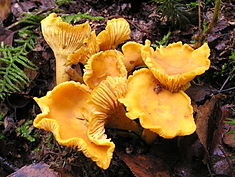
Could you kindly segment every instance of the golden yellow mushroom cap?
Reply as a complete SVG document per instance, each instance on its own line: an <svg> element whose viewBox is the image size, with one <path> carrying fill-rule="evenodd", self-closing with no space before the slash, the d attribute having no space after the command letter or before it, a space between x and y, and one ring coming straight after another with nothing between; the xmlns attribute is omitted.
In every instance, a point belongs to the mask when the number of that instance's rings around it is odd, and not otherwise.
<svg viewBox="0 0 235 177"><path fill-rule="evenodd" d="M94 54L98 52L99 52L99 45L96 39L96 35L94 30L89 37L85 39L84 40L82 45L78 50L73 53L68 55L67 62L66 64L69 65L75 64L79 63L86 64L88 59Z"/></svg>
<svg viewBox="0 0 235 177"><path fill-rule="evenodd" d="M93 89L98 86L101 81L105 80L107 76L120 77L127 77L127 72L125 67L122 61L123 54L120 52L116 50L106 50L108 51L103 51L96 54L92 55L85 66L84 74L83 78L85 83L92 89Z"/></svg>
<svg viewBox="0 0 235 177"><path fill-rule="evenodd" d="M206 43L199 48L195 50L187 44L182 45L181 41L176 43L171 44L166 47L161 47L155 51L150 47L150 42L146 41L145 47L142 47L141 52L142 57L145 63L149 68L153 74L159 81L164 87L172 92L176 92L181 89L190 81L195 77L205 72L210 66L210 61L208 58L210 54L210 49Z"/></svg>
<svg viewBox="0 0 235 177"><path fill-rule="evenodd" d="M41 21L42 32L45 39L54 52L55 54L60 53L64 55L66 55L70 54L78 49L82 46L83 42L83 40L89 36L91 32L91 28L88 22L86 22L82 24L76 25L72 25L68 23L62 21L61 17L58 17L55 13L51 13L50 15Z"/></svg>
<svg viewBox="0 0 235 177"><path fill-rule="evenodd" d="M108 168L111 160L115 145L109 140L105 139L105 140L100 139L100 144L98 145L92 142L87 135L90 116L93 109L89 102L91 97L89 88L86 86L72 81L68 81L60 84L56 86L53 90L48 92L46 96L39 98L34 98L37 103L41 109L42 113L37 115L34 121L34 125L35 127L49 131L51 131L54 135L59 144L66 146L73 147L82 152L88 157L95 161L98 166L104 169Z"/></svg>
<svg viewBox="0 0 235 177"><path fill-rule="evenodd" d="M130 32L131 32L129 24L126 20L122 18L120 18L116 19L108 20L106 28L98 34L97 39L99 43L100 49L103 50L115 49L117 46L118 45L122 43L126 40L130 39Z"/></svg>
<svg viewBox="0 0 235 177"><path fill-rule="evenodd" d="M137 66L144 65L144 63L141 56L141 47L144 46L140 44L135 42L129 42L125 43L122 47L122 51L124 55L123 61L126 68L128 72L132 70Z"/></svg>
<svg viewBox="0 0 235 177"><path fill-rule="evenodd" d="M57 84L64 82L69 80L69 76L66 72L66 62L68 55L79 49L82 45L85 38L89 36L91 32L91 28L88 22L74 26L62 21L61 17L57 17L57 16L54 12L47 17L41 21L41 23L42 33L46 41L49 45L53 51L56 59L56 80Z"/></svg>
<svg viewBox="0 0 235 177"><path fill-rule="evenodd" d="M128 84L127 93L124 98L120 98L119 101L125 105L127 110L127 117L133 120L134 119L139 118L142 127L150 130L156 133L165 138L173 138L176 136L182 136L191 134L195 131L196 127L193 116L193 111L190 98L182 91L180 91L177 93L173 93L165 89L161 88L160 84L152 74L149 69L140 69L142 70L135 71L133 75L128 77Z"/></svg>

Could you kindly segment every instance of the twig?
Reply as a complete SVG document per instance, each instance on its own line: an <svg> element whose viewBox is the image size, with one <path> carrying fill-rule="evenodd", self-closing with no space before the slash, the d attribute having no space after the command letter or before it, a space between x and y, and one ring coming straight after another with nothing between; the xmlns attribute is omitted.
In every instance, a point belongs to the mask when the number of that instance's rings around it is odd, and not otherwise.
<svg viewBox="0 0 235 177"><path fill-rule="evenodd" d="M200 33L195 37L196 42L197 41L194 45L193 47L196 48L200 48L198 47L202 46L203 43L208 35L212 30L213 28L217 23L220 9L221 1L222 0L215 0L214 12L213 15L212 19L209 24L206 31L201 33L200 35ZM201 28L200 30L199 28L199 32L200 32Z"/></svg>
<svg viewBox="0 0 235 177"><path fill-rule="evenodd" d="M218 92L220 93L230 91L235 90L235 87L233 87L219 91Z"/></svg>
<svg viewBox="0 0 235 177"><path fill-rule="evenodd" d="M229 75L219 90L219 93L221 91L229 80L230 79L230 75Z"/></svg>

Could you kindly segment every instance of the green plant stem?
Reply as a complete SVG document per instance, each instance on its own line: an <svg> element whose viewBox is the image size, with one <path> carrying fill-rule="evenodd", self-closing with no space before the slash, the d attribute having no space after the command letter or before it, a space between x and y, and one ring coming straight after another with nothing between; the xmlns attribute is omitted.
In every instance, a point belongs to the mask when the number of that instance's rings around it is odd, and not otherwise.
<svg viewBox="0 0 235 177"><path fill-rule="evenodd" d="M198 26L199 30L199 34L201 34L202 33L202 29L201 24L202 23L201 18L201 0L198 0L198 22L199 28Z"/></svg>
<svg viewBox="0 0 235 177"><path fill-rule="evenodd" d="M221 0L215 0L214 12L213 15L212 19L209 24L206 31L204 32L200 32L201 31L203 30L199 29L199 30L199 35L195 37L196 41L195 45L192 47L197 48L199 48L203 43L208 35L212 30L213 28L217 23L219 15L220 8L221 2ZM202 28L201 27L201 25L199 25L199 28ZM200 14L199 15L200 17Z"/></svg>

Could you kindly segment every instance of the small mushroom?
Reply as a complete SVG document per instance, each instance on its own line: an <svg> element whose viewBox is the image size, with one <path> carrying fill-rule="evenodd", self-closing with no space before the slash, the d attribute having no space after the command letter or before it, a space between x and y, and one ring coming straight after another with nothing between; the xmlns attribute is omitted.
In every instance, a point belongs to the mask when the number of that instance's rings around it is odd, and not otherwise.
<svg viewBox="0 0 235 177"><path fill-rule="evenodd" d="M105 80L107 76L120 77L127 77L127 72L125 67L122 61L123 54L120 52L116 50L109 50L105 51L102 51L96 54L92 55L85 66L83 79L86 84L87 85L92 89L93 89L98 86L101 81Z"/></svg>
<svg viewBox="0 0 235 177"><path fill-rule="evenodd" d="M84 39L85 39L89 36L91 32L91 28L88 22L82 24L76 25L71 25L62 21L61 17L57 17L57 16L54 12L47 17L41 21L42 33L46 41L49 45L53 51L56 59L56 83L58 84L69 80L69 76L66 72L66 62L68 55L79 49L83 44Z"/></svg>
<svg viewBox="0 0 235 177"><path fill-rule="evenodd" d="M191 134L195 131L196 127L193 116L193 111L190 98L182 91L176 92L178 93L173 93L161 87L159 82L153 75L150 70L145 68L135 71L132 76L129 76L128 81L128 86L126 95L118 100L125 105L127 110L128 111L126 115L132 120L139 118L141 124L143 128L148 129L158 134L164 138L173 138L176 136L182 136Z"/></svg>
<svg viewBox="0 0 235 177"><path fill-rule="evenodd" d="M166 47L161 47L155 51L150 46L150 41L147 40L145 46L141 50L141 54L144 61L153 74L159 81L164 87L172 92L176 92L181 89L185 88L186 84L197 76L205 72L210 66L210 61L208 58L210 54L210 49L206 43L199 48L195 50L187 44L182 45L182 42L179 42L171 44Z"/></svg>
<svg viewBox="0 0 235 177"><path fill-rule="evenodd" d="M144 46L140 44L135 42L126 42L122 47L122 51L124 55L123 60L125 66L128 72L129 72L135 68L137 66L143 65L145 64L142 59L141 54L141 48Z"/></svg>
<svg viewBox="0 0 235 177"><path fill-rule="evenodd" d="M130 39L130 28L129 24L126 20L122 18L120 18L116 19L108 20L106 28L98 34L97 39L97 40L99 43L99 45L100 49L104 51L105 50L114 49L120 44L126 40Z"/></svg>
<svg viewBox="0 0 235 177"><path fill-rule="evenodd" d="M96 39L96 35L94 30L89 37L85 39L84 40L82 45L78 50L73 53L69 55L68 56L67 60L67 64L70 65L79 63L86 64L88 59L94 54L98 52L99 52L99 45Z"/></svg>
<svg viewBox="0 0 235 177"><path fill-rule="evenodd" d="M83 84L77 83L73 81L68 81L60 84L56 86L53 90L48 92L46 96L39 98L33 98L37 103L41 109L42 113L37 115L33 123L35 127L49 131L53 133L58 143L64 146L74 147L78 150L83 152L87 157L93 159L100 168L107 169L110 163L114 149L115 145L108 139L104 138L105 139L99 139L99 145L92 142L89 138L87 133L88 131L89 121L91 112L94 111L93 107L88 103L91 97L91 93L89 88Z"/></svg>

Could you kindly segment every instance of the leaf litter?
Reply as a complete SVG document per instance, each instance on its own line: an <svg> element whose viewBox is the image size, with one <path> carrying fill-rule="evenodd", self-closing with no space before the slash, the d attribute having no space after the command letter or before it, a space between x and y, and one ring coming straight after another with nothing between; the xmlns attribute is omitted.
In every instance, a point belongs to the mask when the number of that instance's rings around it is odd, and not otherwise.
<svg viewBox="0 0 235 177"><path fill-rule="evenodd" d="M40 130L33 130L31 134L37 134L36 142L30 143L22 137L16 137L16 129L20 121L32 120L39 111L39 110L31 100L28 104L28 99L24 99L25 97L30 99L34 96L40 96L45 95L46 91L53 88L55 79L53 74L55 70L54 60L52 51L40 36L33 52L28 54L32 61L37 64L40 69L37 73L32 73L28 70L24 70L33 82L29 88L18 96L12 95L16 98L10 98L6 109L1 109L5 123L1 125L1 130L6 130L6 136L10 139L1 139L0 156L8 162L8 166L16 166L15 170L21 167L33 172L38 164L29 165L34 162L43 162L47 164L40 164L43 172L54 175L59 173L52 170L58 168L66 171L75 176L169 176L173 175L178 176L208 176L217 175L232 176L232 163L230 158L234 144L234 140L232 135L227 133L233 127L225 123L226 118L232 116L223 105L233 101L234 92L225 92L226 98L220 95L213 95L214 91L219 89L222 84L220 80L208 81L206 77L201 79L201 83L188 89L189 94L193 102L197 126L198 126L196 133L188 137L180 137L170 140L166 140L159 138L151 145L140 151L142 149L135 138L129 136L126 146L131 147L131 151L127 153L126 149L120 152L120 147L112 163L110 169L103 171L97 168L94 163L88 160L81 154L69 148L65 148L58 145L48 133ZM84 13L88 11L95 16L103 16L107 18L120 17L126 18L130 23L133 30L132 37L133 41L142 42L147 38L153 41L160 39L166 30L172 30L162 24L158 15L147 16L156 13L156 4L143 1L137 12L133 13L134 7L133 1L118 1L118 3L105 1L100 1L98 6L94 1L83 1L66 5L61 7L66 14L81 12ZM233 21L231 18L233 4L226 2L222 5L228 10L223 11L220 19L217 25L208 37L209 44L212 49L212 66L217 69L210 69L208 75L221 71L220 65L227 61L230 50L234 43L230 38L233 34ZM12 46L15 32L21 27L16 26L10 30L5 28L14 23L21 17L23 12L30 12L36 9L44 10L56 7L54 1L37 0L31 1L16 1L12 0L12 13L4 22L0 34L0 40ZM186 31L181 31L173 30L173 34L169 38L169 42L180 40L190 41L190 38L195 31L196 27L192 27ZM110 130L109 136L115 136L120 139L121 138ZM2 167L2 161L0 161L0 171L7 168ZM225 86L228 88L232 87L232 81ZM1 176L8 174L13 171L8 171ZM122 147L123 145L117 143L117 146ZM7 146L10 152L5 151ZM16 171L20 174L23 171ZM199 169L203 171L198 172Z"/></svg>

